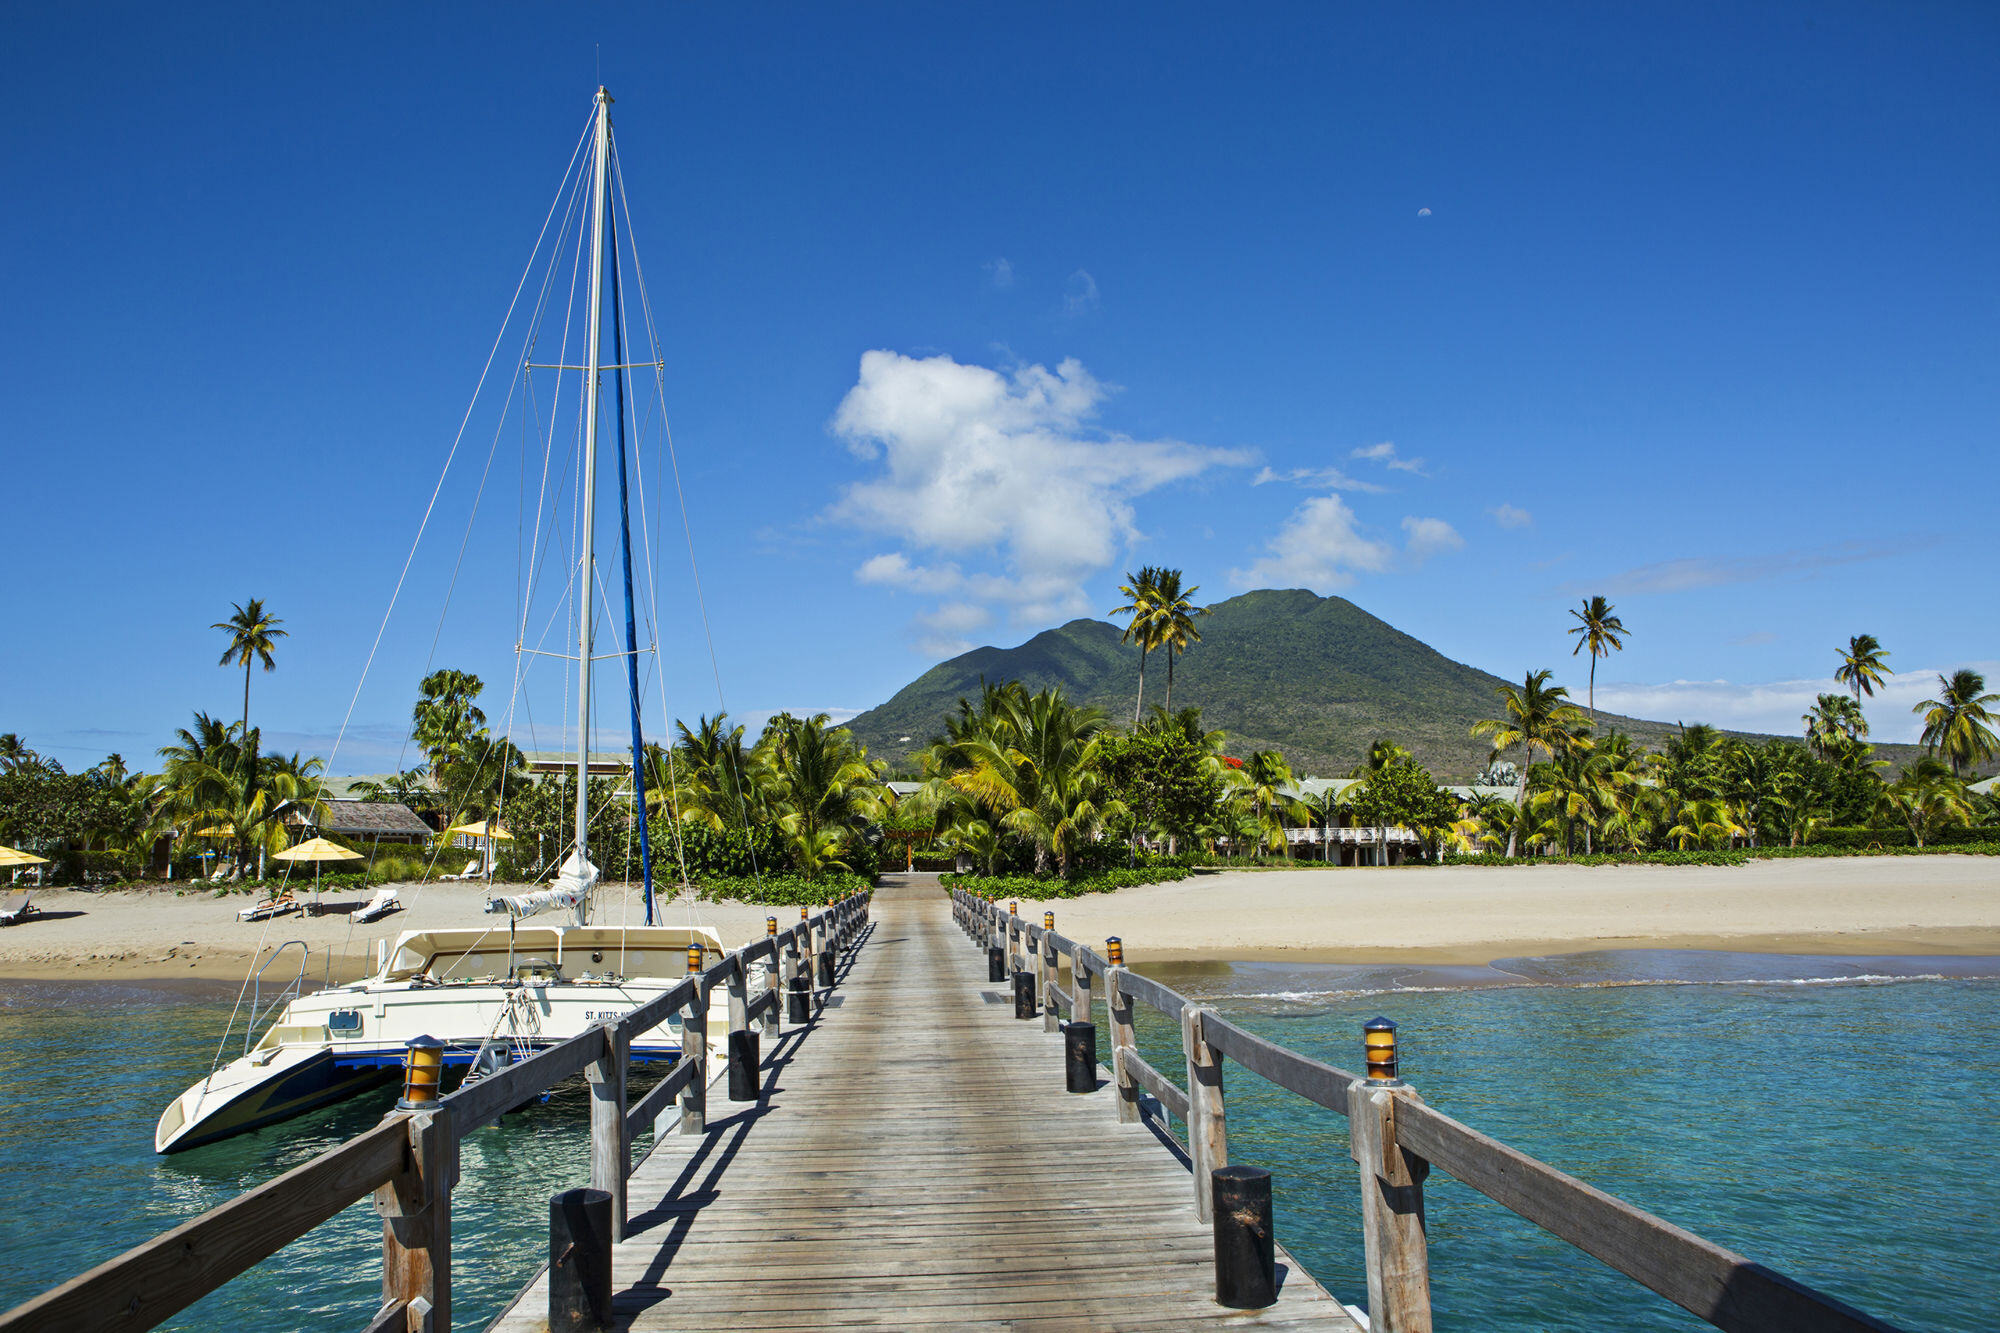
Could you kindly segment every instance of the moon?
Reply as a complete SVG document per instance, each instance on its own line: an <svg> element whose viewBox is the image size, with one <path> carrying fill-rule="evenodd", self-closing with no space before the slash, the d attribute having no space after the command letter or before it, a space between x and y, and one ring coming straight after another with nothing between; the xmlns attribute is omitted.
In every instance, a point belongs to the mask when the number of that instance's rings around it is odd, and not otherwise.
<svg viewBox="0 0 2000 1333"><path fill-rule="evenodd" d="M1422 217L1428 217L1432 215L1432 210L1428 207L1423 207L1418 210L1417 216Z"/></svg>

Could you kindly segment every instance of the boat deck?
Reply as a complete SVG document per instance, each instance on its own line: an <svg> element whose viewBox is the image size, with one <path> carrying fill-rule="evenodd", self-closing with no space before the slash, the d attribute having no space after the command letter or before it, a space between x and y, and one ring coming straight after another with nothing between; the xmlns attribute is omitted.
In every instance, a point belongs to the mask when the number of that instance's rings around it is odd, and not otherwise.
<svg viewBox="0 0 2000 1333"><path fill-rule="evenodd" d="M813 1027L788 1031L766 1052L764 1101L731 1114L718 1096L706 1134L666 1137L629 1179L630 1234L614 1251L616 1328L635 1330L858 1328L1171 1329L1216 1323L1231 1327L1356 1330L1346 1311L1281 1251L1279 1303L1263 1311L1230 1311L1215 1304L1211 1229L1195 1219L1186 1164L1150 1124L1120 1125L1107 1088L1085 1097L1064 1092L1062 1042L995 1001L982 958L955 930L948 901L928 878L878 890L870 939L853 954L834 1005ZM547 1327L546 1273L491 1325L495 1333L539 1333Z"/></svg>

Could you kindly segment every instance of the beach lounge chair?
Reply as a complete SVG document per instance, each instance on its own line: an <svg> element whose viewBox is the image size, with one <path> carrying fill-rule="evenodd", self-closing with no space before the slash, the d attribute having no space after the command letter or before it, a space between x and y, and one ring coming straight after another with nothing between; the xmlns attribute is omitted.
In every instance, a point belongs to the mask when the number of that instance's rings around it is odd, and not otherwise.
<svg viewBox="0 0 2000 1333"><path fill-rule="evenodd" d="M366 923L375 921L394 912L402 910L402 905L394 888L385 887L378 890L369 902L354 914L355 921Z"/></svg>
<svg viewBox="0 0 2000 1333"><path fill-rule="evenodd" d="M259 921L298 910L298 905L290 891L286 891L238 912L239 921L252 922Z"/></svg>
<svg viewBox="0 0 2000 1333"><path fill-rule="evenodd" d="M34 893L30 890L10 894L0 905L0 926L9 926L19 923L35 912L31 902Z"/></svg>
<svg viewBox="0 0 2000 1333"><path fill-rule="evenodd" d="M482 861L475 859L468 863L462 872L456 875L448 874L439 876L440 882L453 881L465 881L479 878L481 874Z"/></svg>

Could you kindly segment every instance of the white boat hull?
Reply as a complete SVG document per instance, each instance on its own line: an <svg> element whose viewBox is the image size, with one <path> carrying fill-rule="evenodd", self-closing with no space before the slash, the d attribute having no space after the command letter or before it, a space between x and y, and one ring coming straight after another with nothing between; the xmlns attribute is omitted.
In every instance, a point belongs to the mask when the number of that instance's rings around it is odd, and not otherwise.
<svg viewBox="0 0 2000 1333"><path fill-rule="evenodd" d="M377 977L295 998L251 1050L188 1088L165 1108L156 1126L155 1151L173 1153L262 1127L324 1106L398 1078L409 1042L422 1035L444 1043L446 1068L466 1069L485 1043L504 1061L552 1046L608 1019L618 1018L679 984L683 976L564 979L559 968L511 982L488 978L460 981L409 966L411 942L428 947L451 931L406 934ZM677 1016L633 1041L630 1054L637 1061L676 1060L682 1049ZM727 996L719 993L711 999L710 1053L726 1053ZM672 931L683 958L690 931Z"/></svg>

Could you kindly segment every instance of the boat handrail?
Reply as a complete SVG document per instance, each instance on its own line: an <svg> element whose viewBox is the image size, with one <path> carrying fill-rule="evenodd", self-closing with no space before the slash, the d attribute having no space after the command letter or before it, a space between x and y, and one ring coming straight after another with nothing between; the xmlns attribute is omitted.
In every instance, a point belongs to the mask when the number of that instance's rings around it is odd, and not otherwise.
<svg viewBox="0 0 2000 1333"><path fill-rule="evenodd" d="M253 979L253 997L247 1022L244 1049L246 1055L250 1052L252 1042L258 1030L270 1013L282 1004L288 1004L302 993L303 981L309 957L309 948L304 941L295 939L282 942L255 972ZM264 972L292 945L297 945L301 951L298 974L267 1008L261 1004L261 980Z"/></svg>

